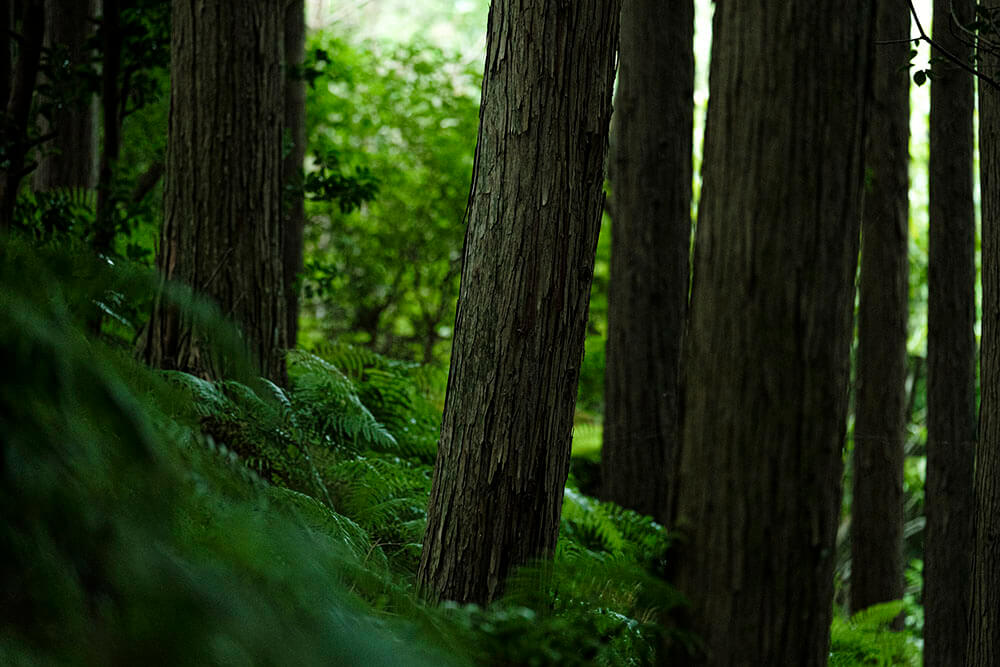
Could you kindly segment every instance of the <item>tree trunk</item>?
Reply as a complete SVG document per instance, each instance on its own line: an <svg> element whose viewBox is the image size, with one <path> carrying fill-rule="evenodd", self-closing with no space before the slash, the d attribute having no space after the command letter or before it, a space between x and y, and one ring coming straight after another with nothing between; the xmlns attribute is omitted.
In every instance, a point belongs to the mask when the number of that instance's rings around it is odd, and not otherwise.
<svg viewBox="0 0 1000 667"><path fill-rule="evenodd" d="M610 176L615 212L612 229L611 276L608 295L608 337L606 348L604 440L602 451L602 497L666 522L668 489L672 476L672 458L679 435L679 364L688 293L691 223L694 60L693 49L694 0L625 0L621 16L621 64L613 123Z"/></svg>
<svg viewBox="0 0 1000 667"><path fill-rule="evenodd" d="M614 75L620 0L601 0L525 4L507 0L493 0L490 13L480 129L476 153L448 390L418 582L431 598L483 602L496 598L511 569L531 559L549 556L555 547L569 462L572 425L602 204L603 172Z"/></svg>
<svg viewBox="0 0 1000 667"><path fill-rule="evenodd" d="M12 81L12 41L9 37L4 43L4 48L0 50L0 101L4 106L2 111L6 113L7 105L9 101ZM0 0L0 26L8 36L14 25L11 0Z"/></svg>
<svg viewBox="0 0 1000 667"><path fill-rule="evenodd" d="M44 135L51 130L55 135L46 145L32 180L35 190L42 191L58 188L91 188L95 187L97 130L95 108L92 96L88 95L55 112L50 123L42 122ZM48 47L61 46L65 48L70 69L90 62L90 54L86 47L86 42L93 30L92 20L95 13L95 0L45 0L47 22L44 41Z"/></svg>
<svg viewBox="0 0 1000 667"><path fill-rule="evenodd" d="M223 314L233 319L241 329L247 346L259 364L262 375L284 383L285 320L281 244L282 216L282 131L283 115L282 34L284 2L241 3L217 0L195 4L174 0L172 14L171 65L172 84L165 187L165 215L157 263L165 279L185 283L217 303ZM153 310L145 353L151 364L217 378L226 373L226 363L211 351L204 331L193 330L190 319L162 301Z"/></svg>
<svg viewBox="0 0 1000 667"><path fill-rule="evenodd" d="M676 584L691 600L692 625L705 641L708 665L827 665L832 604L834 551L841 496L841 460L847 404L855 270L857 264L866 73L871 55L874 14L868 0L833 3L733 0L716 4L702 193L697 231L692 299L684 362L685 394L684 435L678 480L675 527L687 540L676 553Z"/></svg>
<svg viewBox="0 0 1000 667"><path fill-rule="evenodd" d="M973 467L976 418L975 369L975 223L973 169L973 134L974 78L946 60L933 63L929 132L929 249L928 290L927 463L925 490L926 519L923 602L925 611L924 658L926 667L948 667L964 664L968 619L971 560L974 524ZM973 0L934 0L934 39L957 57L970 57L973 50L957 38L949 16L953 10L964 25L973 18Z"/></svg>
<svg viewBox="0 0 1000 667"><path fill-rule="evenodd" d="M880 603L903 598L903 470L905 425L908 294L908 260L909 72L905 65L909 62L909 14L902 0L877 0L876 39L887 43L879 45L871 62L872 80L865 153L866 177L862 223L862 242L858 318L857 382L854 432L850 599L852 612Z"/></svg>
<svg viewBox="0 0 1000 667"><path fill-rule="evenodd" d="M975 531L971 588L971 612L968 632L966 665L973 667L994 667L1000 663L1000 530L1000 179L1000 94L992 85L982 85L979 91L979 131L982 222L982 311L980 371L981 393L978 440L974 477ZM980 71L995 80L1000 74L1000 58L984 47L979 54ZM994 15L1000 8L998 0L988 0L980 4ZM988 39L994 43L999 35L989 33Z"/></svg>
<svg viewBox="0 0 1000 667"><path fill-rule="evenodd" d="M26 174L26 156L31 147L28 135L31 104L38 74L44 35L45 18L44 3L36 1L15 5L16 16L11 15L10 25L14 27L19 34L18 56L6 81L8 96L1 101L5 104L3 117L0 121L0 142L6 153L0 163L0 233L11 228L17 195L21 182Z"/></svg>
<svg viewBox="0 0 1000 667"><path fill-rule="evenodd" d="M306 101L305 83L300 71L305 55L305 41L306 33L304 0L291 0L287 6L284 23L285 99L285 127L292 145L283 162L285 202L283 237L283 263L287 326L287 347L294 348L297 342L299 307L299 295L298 277L303 268L303 240L305 220L304 199L302 188L303 165L306 149L305 105Z"/></svg>
<svg viewBox="0 0 1000 667"><path fill-rule="evenodd" d="M120 100L119 77L121 69L123 36L121 31L120 0L102 0L102 94L103 140L98 183L97 227L93 246L98 253L110 255L114 248L114 240L118 230L118 224L113 195L114 173L120 154L121 117L119 113Z"/></svg>

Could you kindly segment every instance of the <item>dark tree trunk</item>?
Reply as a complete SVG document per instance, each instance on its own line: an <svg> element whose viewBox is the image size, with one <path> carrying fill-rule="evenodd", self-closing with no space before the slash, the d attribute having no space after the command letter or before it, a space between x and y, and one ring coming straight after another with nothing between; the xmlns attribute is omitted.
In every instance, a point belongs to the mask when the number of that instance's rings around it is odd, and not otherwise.
<svg viewBox="0 0 1000 667"><path fill-rule="evenodd" d="M172 87L165 188L165 217L157 263L165 278L190 285L195 291L211 298L242 330L247 347L259 363L262 375L284 383L285 320L281 244L282 216L282 130L283 118L282 31L285 4L277 0L249 3L215 0L197 5L175 0L172 13L171 66ZM154 307L146 343L146 357L154 365L217 378L225 372L224 361L213 356L203 331L193 330L189 319L163 302Z"/></svg>
<svg viewBox="0 0 1000 667"><path fill-rule="evenodd" d="M692 625L705 641L708 665L827 665L832 604L835 539L841 500L842 450L846 418L855 270L857 264L866 76L871 55L874 14L868 0L817 3L780 0L732 0L716 4L702 193L698 221L690 321L685 346L684 436L678 476L675 527L687 541L676 553L677 585L691 600Z"/></svg>
<svg viewBox="0 0 1000 667"><path fill-rule="evenodd" d="M975 371L975 224L973 168L973 134L974 78L951 63L942 61L932 64L934 76L931 81L929 183L928 352L927 413L927 463L925 493L926 520L923 599L925 612L924 657L926 667L947 667L964 664L968 620L971 559L974 528L973 467L976 420ZM958 57L970 57L973 51L956 37L949 15L953 11L964 24L973 18L973 0L934 0L934 39Z"/></svg>
<svg viewBox="0 0 1000 667"><path fill-rule="evenodd" d="M55 134L45 145L39 164L33 176L33 186L38 192L56 188L93 188L95 184L97 127L93 99L90 95L54 112L51 123L43 123L43 134L50 131ZM44 40L49 47L60 46L65 48L69 67L76 67L90 62L90 55L85 44L92 32L95 0L45 0L47 22Z"/></svg>
<svg viewBox="0 0 1000 667"><path fill-rule="evenodd" d="M0 171L0 232L9 229L12 223L17 193L22 180L29 170L26 166L26 158L31 146L28 136L31 105L38 73L44 36L45 17L43 1L22 2L16 16L11 15L10 24L19 34L18 58L10 67L6 87L9 94L1 101L5 105L3 117L0 121L0 143L6 150Z"/></svg>
<svg viewBox="0 0 1000 667"><path fill-rule="evenodd" d="M114 171L120 154L121 117L119 113L120 99L119 78L121 67L123 37L121 31L120 0L102 0L102 94L101 99L103 123L103 139L98 182L97 228L94 241L95 251L106 255L111 254L118 229L113 190Z"/></svg>
<svg viewBox="0 0 1000 667"><path fill-rule="evenodd" d="M603 165L606 154L620 5L618 0L579 0L563 3L521 3L510 0L493 0L490 13L480 129L476 153L448 390L418 582L430 598L485 602L498 596L511 569L533 558L550 556L556 544L565 481L568 471L572 425L602 204Z"/></svg>
<svg viewBox="0 0 1000 667"><path fill-rule="evenodd" d="M679 363L688 292L691 221L694 60L693 49L694 0L625 0L621 16L621 63L613 122L610 173L614 213L612 231L611 276L608 295L608 338L606 349L604 437L601 463L602 497L666 522L668 489L672 476L672 457L679 434Z"/></svg>
<svg viewBox="0 0 1000 667"><path fill-rule="evenodd" d="M12 77L12 43L9 37L4 42L4 46L0 51L0 101L4 106L3 110L5 114L10 96ZM13 25L12 5L10 0L0 0L0 26L6 35L10 35Z"/></svg>
<svg viewBox="0 0 1000 667"><path fill-rule="evenodd" d="M979 91L979 131L982 222L982 310L980 367L981 399L974 478L975 530L971 587L971 611L968 632L966 665L973 667L994 667L1000 663L1000 530L1000 179L1000 94L994 86L982 85ZM980 71L995 80L1000 74L1000 58L984 49L979 54ZM990 0L981 3L990 13L1000 11L1000 1ZM989 39L995 42L998 36L990 33Z"/></svg>
<svg viewBox="0 0 1000 667"><path fill-rule="evenodd" d="M909 72L905 65L909 62L909 14L903 0L877 0L876 39L887 43L879 45L871 62L872 81L865 154L866 188L864 195L858 321L857 385L854 432L850 600L851 611L902 598L904 580L902 546L903 520L903 471L906 397L906 363L908 296L908 256Z"/></svg>
<svg viewBox="0 0 1000 667"><path fill-rule="evenodd" d="M306 101L305 83L299 72L304 59L306 30L304 0L291 0L287 5L284 26L285 92L285 128L292 145L284 160L283 167L285 195L285 214L283 232L283 263L287 326L287 347L294 348L297 342L299 307L298 277L303 268L303 240L305 220L304 197L302 190L302 177L306 146L305 107Z"/></svg>

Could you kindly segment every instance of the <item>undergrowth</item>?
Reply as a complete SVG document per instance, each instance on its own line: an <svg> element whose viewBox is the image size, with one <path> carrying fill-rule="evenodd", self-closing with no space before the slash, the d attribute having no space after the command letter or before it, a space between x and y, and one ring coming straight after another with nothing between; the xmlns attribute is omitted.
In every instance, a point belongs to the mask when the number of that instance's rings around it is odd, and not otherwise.
<svg viewBox="0 0 1000 667"><path fill-rule="evenodd" d="M155 280L63 249L40 253L10 238L0 246L0 438L0 554L0 664L69 664L646 665L664 643L693 651L698 641L670 618L685 602L662 578L670 553L670 535L649 518L591 498L571 484L565 493L560 538L553 561L525 566L510 578L505 596L489 607L424 604L414 589L443 397L441 372L348 346L334 345L288 353L289 387L246 376L215 383L183 373L151 371L135 361L125 345L105 343L85 334L96 306L106 313ZM904 664L913 659L908 644L881 630L894 607L834 622L831 664ZM179 307L210 313L210 309L178 290ZM239 337L231 332L218 337L236 346Z"/></svg>

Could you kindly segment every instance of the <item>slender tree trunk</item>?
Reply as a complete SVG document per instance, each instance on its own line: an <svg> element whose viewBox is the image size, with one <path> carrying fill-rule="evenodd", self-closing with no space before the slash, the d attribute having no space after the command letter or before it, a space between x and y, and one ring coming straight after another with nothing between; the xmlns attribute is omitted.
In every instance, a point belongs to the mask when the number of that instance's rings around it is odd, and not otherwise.
<svg viewBox="0 0 1000 667"><path fill-rule="evenodd" d="M904 0L877 0L876 38L880 43L871 62L872 81L865 160L867 178L864 196L858 320L857 394L854 431L850 601L852 612L880 603L903 598L903 471L906 397L906 362L908 299L908 256L909 78L909 14Z"/></svg>
<svg viewBox="0 0 1000 667"><path fill-rule="evenodd" d="M971 588L971 608L966 665L973 667L994 667L1000 663L1000 530L1000 179L1000 94L993 86L983 85L979 91L979 131L982 222L982 311L980 368L981 390L978 441L974 471L975 535ZM1000 75L1000 57L983 48L979 55L980 71L995 79ZM1000 10L1000 1L987 0L981 3L986 10L994 14ZM995 43L999 36L991 33L988 38Z"/></svg>
<svg viewBox="0 0 1000 667"><path fill-rule="evenodd" d="M676 555L677 585L691 600L692 625L704 640L708 665L827 665L832 604L834 551L841 496L841 458L846 418L855 270L857 264L864 113L874 14L869 1L807 2L730 0L716 5L702 192L698 222L689 332L686 338L684 435L678 480L675 528L687 539Z"/></svg>
<svg viewBox="0 0 1000 667"><path fill-rule="evenodd" d="M287 325L287 347L294 348L297 342L299 307L298 277L303 268L303 240L305 220L304 197L302 190L303 165L306 149L305 107L306 101L305 83L300 74L300 69L304 60L306 30L304 0L291 0L286 8L284 27L284 57L286 69L285 88L285 127L292 144L283 164L285 196L285 215L283 231L283 263Z"/></svg>
<svg viewBox="0 0 1000 667"><path fill-rule="evenodd" d="M31 146L28 137L31 104L38 74L44 35L45 20L44 3L39 0L22 3L16 17L11 15L10 25L18 29L20 39L16 63L8 63L11 67L7 81L8 95L2 101L5 105L3 117L0 121L0 144L6 148L6 154L0 165L0 232L8 230L13 222L13 216L18 189L27 171L26 158Z"/></svg>
<svg viewBox="0 0 1000 667"><path fill-rule="evenodd" d="M95 109L92 96L88 95L55 112L50 124L42 121L43 134L51 131L56 134L46 145L33 178L34 188L39 191L70 187L91 188L95 187L97 130ZM86 42L93 30L92 22L95 12L95 0L45 0L47 20L45 42L50 47L65 47L69 67L73 68L89 62L90 54L86 47Z"/></svg>
<svg viewBox="0 0 1000 667"><path fill-rule="evenodd" d="M12 77L12 44L10 38L4 41L4 46L0 53L0 102L4 105L3 111L5 114L10 96ZM5 34L9 35L14 24L12 12L12 5L10 0L0 0L0 24Z"/></svg>
<svg viewBox="0 0 1000 667"><path fill-rule="evenodd" d="M98 184L97 228L94 241L95 251L107 255L111 254L118 229L113 192L114 173L120 153L121 118L119 112L120 98L119 77L121 70L122 46L123 41L120 22L120 0L102 0L102 94L101 98L103 139Z"/></svg>
<svg viewBox="0 0 1000 667"><path fill-rule="evenodd" d="M691 221L694 60L693 51L694 0L625 0L621 16L621 64L613 123L610 177L615 210L612 229L611 276L608 297L608 338L606 349L604 439L602 453L603 498L667 521L667 490L673 476L672 458L680 431L679 371L682 335L687 307Z"/></svg>
<svg viewBox="0 0 1000 667"><path fill-rule="evenodd" d="M563 3L520 3L513 0L494 0L490 12L481 119L467 220L468 224L447 397L418 581L430 598L485 602L497 597L511 569L533 558L548 557L555 547L570 453L571 431L603 197L603 165L606 154L620 5L618 0L579 0Z"/></svg>
<svg viewBox="0 0 1000 667"><path fill-rule="evenodd" d="M927 465L925 491L926 521L923 600L925 609L924 658L926 667L948 667L964 664L968 620L971 559L974 527L973 467L976 420L975 371L975 225L973 169L973 133L974 79L956 66L943 60L932 64L929 146L929 212L927 441ZM952 10L963 24L972 20L973 0L934 0L934 39L959 57L970 57L973 50L958 39L950 18Z"/></svg>
<svg viewBox="0 0 1000 667"><path fill-rule="evenodd" d="M216 302L241 328L248 348L260 364L262 375L284 383L285 320L281 244L282 216L282 128L283 118L282 31L285 4L279 0L251 3L214 0L197 4L175 0L172 13L171 66L172 85L165 186L165 217L157 263L165 278L185 283ZM224 361L212 355L204 332L193 329L190 320L162 301L156 305L149 326L145 354L151 364L218 378L226 372Z"/></svg>

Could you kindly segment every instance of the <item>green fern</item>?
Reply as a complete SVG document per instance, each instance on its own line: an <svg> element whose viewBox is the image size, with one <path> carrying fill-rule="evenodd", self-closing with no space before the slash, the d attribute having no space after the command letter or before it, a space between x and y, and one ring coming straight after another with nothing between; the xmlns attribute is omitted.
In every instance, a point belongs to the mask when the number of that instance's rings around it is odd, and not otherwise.
<svg viewBox="0 0 1000 667"><path fill-rule="evenodd" d="M372 454L358 459L342 461L325 470L334 505L342 513L350 517L367 530L389 556L395 567L404 572L415 573L419 561L421 544L426 520L426 510L430 489L432 470L429 466L383 455Z"/></svg>
<svg viewBox="0 0 1000 667"><path fill-rule="evenodd" d="M434 370L418 364L389 359L367 349L341 344L330 344L317 349L316 353L350 379L360 400L395 439L394 451L401 456L433 465L435 459L443 403L430 387L436 383Z"/></svg>
<svg viewBox="0 0 1000 667"><path fill-rule="evenodd" d="M50 270L46 261L0 238L0 409L0 551L5 555L0 571L0 664L398 664L402 645L409 664L443 664L445 657L422 648L422 641L388 614L375 615L383 597L405 601L404 590L386 575L380 556L363 529L308 497L268 486L235 460L228 449L201 434L199 419L264 416L259 435L269 440L286 422L281 403L253 389L225 383L210 386L176 374L170 381L84 334L74 293ZM416 616L416 603L393 604ZM208 401L195 410L192 391ZM83 259L67 254L61 261L68 266ZM239 434L253 433L246 424L237 424Z"/></svg>
<svg viewBox="0 0 1000 667"><path fill-rule="evenodd" d="M314 438L336 448L346 448L354 453L369 449L393 450L396 446L396 439L376 418L359 397L355 384L332 364L310 353L294 350L288 353L289 376L292 386L291 399L295 407L295 419L297 426Z"/></svg>
<svg viewBox="0 0 1000 667"><path fill-rule="evenodd" d="M621 507L613 503L599 501L567 487L564 497L560 536L556 553L556 559L577 560L584 557L603 561L611 557L636 563L652 573L662 573L670 538L664 527L649 517Z"/></svg>
<svg viewBox="0 0 1000 667"><path fill-rule="evenodd" d="M880 666L901 665L919 665L918 651L906 633L889 630L890 625L904 610L904 601L893 601L872 606L858 612L849 618L835 616L831 628L831 653L829 661L830 666L851 665L876 665Z"/></svg>

